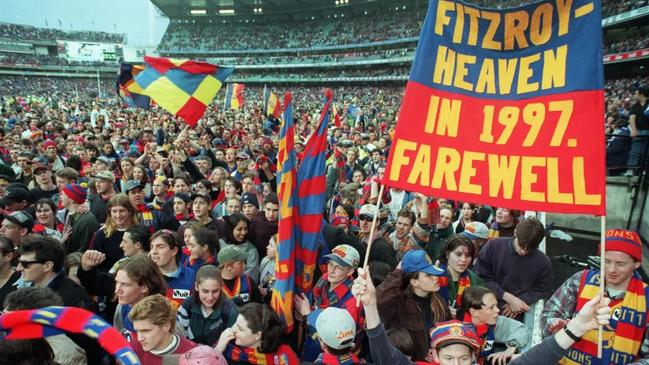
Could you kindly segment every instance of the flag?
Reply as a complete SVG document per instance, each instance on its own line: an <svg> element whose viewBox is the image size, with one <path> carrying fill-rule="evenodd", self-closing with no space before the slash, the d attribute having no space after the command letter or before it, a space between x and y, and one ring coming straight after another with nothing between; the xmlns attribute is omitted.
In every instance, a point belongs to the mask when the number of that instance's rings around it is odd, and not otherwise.
<svg viewBox="0 0 649 365"><path fill-rule="evenodd" d="M326 180L327 136L329 116L333 98L333 93L331 89L325 89L325 104L321 111L319 123L315 132L308 140L305 145L300 164L297 170L297 183L298 187L297 202L299 214L298 235L299 244L296 250L296 266L297 280L296 285L299 292L309 292L313 284L313 279L320 243L324 241L321 234L324 223L324 213L326 201Z"/></svg>
<svg viewBox="0 0 649 365"><path fill-rule="evenodd" d="M284 320L289 333L293 326L293 297L295 289L295 274L297 238L297 222L298 218L297 205L296 167L297 159L294 144L295 133L292 112L291 93L286 93L285 98L285 109L280 129L280 136L277 160L277 189L280 206L279 211L277 248L275 273L276 279L272 294L271 305Z"/></svg>
<svg viewBox="0 0 649 365"><path fill-rule="evenodd" d="M351 117L355 119L358 115L360 111L358 107L356 105L352 104L353 105L349 105L348 109L348 113Z"/></svg>
<svg viewBox="0 0 649 365"><path fill-rule="evenodd" d="M264 94L263 96L264 100L264 104L265 116L271 115L275 118L279 118L282 112L282 106L280 101L276 94L268 89L265 85L264 88Z"/></svg>
<svg viewBox="0 0 649 365"><path fill-rule="evenodd" d="M225 101L225 109L239 109L243 106L244 102L244 96L243 92L245 87L245 84L231 83L227 85Z"/></svg>
<svg viewBox="0 0 649 365"><path fill-rule="evenodd" d="M133 65L126 63L122 63L120 66L120 72L116 84L117 94L123 98L130 107L139 107L145 109L149 109L150 105L150 99L147 95L142 95L142 90L139 84L134 80L134 76L138 75L145 67L138 65Z"/></svg>
<svg viewBox="0 0 649 365"><path fill-rule="evenodd" d="M233 72L233 68L222 67L207 63L183 59L161 58L144 56L145 66L144 70L134 77L136 83L141 86L143 94L149 96L160 106L169 112L182 118L189 126L194 127L203 115L208 105L213 99L229 75Z"/></svg>

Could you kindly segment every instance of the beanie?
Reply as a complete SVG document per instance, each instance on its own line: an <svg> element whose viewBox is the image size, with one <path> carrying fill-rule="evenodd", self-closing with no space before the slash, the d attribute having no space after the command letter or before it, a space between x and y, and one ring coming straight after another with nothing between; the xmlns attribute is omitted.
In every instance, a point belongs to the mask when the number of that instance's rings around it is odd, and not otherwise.
<svg viewBox="0 0 649 365"><path fill-rule="evenodd" d="M76 203L82 204L86 201L87 192L86 183L80 184L68 184L64 186L63 191L66 195L69 198Z"/></svg>
<svg viewBox="0 0 649 365"><path fill-rule="evenodd" d="M642 244L637 232L621 229L608 229L605 234L605 251L618 251L626 253L632 257L637 261L642 262Z"/></svg>

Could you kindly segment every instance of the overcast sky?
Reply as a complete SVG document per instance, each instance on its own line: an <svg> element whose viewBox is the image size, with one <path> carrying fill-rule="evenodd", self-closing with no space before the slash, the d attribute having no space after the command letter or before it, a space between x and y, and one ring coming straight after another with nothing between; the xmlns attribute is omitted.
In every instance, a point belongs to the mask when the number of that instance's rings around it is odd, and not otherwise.
<svg viewBox="0 0 649 365"><path fill-rule="evenodd" d="M57 28L67 30L90 30L112 32L127 33L127 44L141 46L154 46L158 44L164 33L168 24L169 20L158 12L149 0L0 0L0 22L31 25L41 27Z"/></svg>

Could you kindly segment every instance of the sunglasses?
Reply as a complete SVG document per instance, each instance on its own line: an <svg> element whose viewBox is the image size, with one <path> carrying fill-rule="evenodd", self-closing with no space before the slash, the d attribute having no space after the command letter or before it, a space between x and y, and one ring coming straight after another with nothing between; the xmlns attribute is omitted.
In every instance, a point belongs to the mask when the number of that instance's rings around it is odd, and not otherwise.
<svg viewBox="0 0 649 365"><path fill-rule="evenodd" d="M30 266L34 264L43 264L47 262L47 261L34 260L30 261L19 260L18 262L23 268L28 269L29 269Z"/></svg>
<svg viewBox="0 0 649 365"><path fill-rule="evenodd" d="M359 216L359 221L369 221L369 222L373 221L373 216L368 215L364 214L363 214Z"/></svg>

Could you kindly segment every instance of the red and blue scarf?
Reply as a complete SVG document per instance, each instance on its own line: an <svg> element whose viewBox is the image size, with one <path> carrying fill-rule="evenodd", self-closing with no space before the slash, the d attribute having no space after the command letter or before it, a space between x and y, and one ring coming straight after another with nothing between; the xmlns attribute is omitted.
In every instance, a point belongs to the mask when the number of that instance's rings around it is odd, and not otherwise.
<svg viewBox="0 0 649 365"><path fill-rule="evenodd" d="M229 361L246 363L258 365L296 365L300 364L300 360L293 350L289 346L282 344L275 353L262 353L257 350L252 348L236 346L232 343L229 343L224 351L224 355Z"/></svg>

